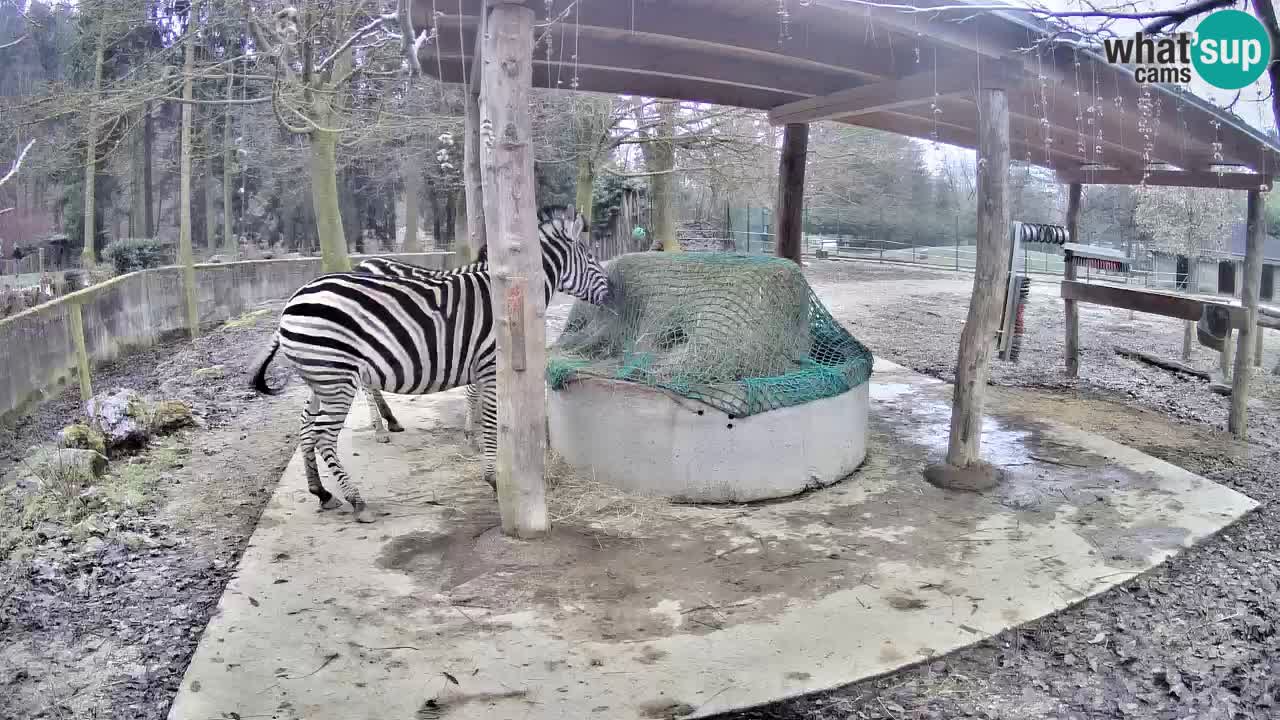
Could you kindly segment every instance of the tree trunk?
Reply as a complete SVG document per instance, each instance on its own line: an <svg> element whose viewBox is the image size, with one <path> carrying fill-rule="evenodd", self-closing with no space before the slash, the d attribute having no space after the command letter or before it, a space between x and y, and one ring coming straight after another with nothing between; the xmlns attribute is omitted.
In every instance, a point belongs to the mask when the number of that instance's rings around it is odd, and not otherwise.
<svg viewBox="0 0 1280 720"><path fill-rule="evenodd" d="M220 188L214 168L215 146L213 139L215 130L213 116L209 117L205 135L206 139L204 150L206 155L206 173L203 179L204 191L204 235L205 246L211 252L215 249L218 223L216 213L217 199L220 192Z"/></svg>
<svg viewBox="0 0 1280 720"><path fill-rule="evenodd" d="M403 253L416 253L421 252L418 234L419 230L419 203L422 181L422 168L415 160L406 160L402 166L402 172L405 189L404 205L405 209L405 232L403 244Z"/></svg>
<svg viewBox="0 0 1280 720"><path fill-rule="evenodd" d="M658 136L653 145L650 155L653 163L648 163L647 171L655 174L651 176L651 209L652 237L661 243L664 252L680 252L681 248L677 235L677 223L675 203L674 176L675 158L673 138L677 103L665 101L658 105L659 118Z"/></svg>
<svg viewBox="0 0 1280 720"><path fill-rule="evenodd" d="M592 160L587 150L580 145L577 160L575 203L578 210L584 217L586 230L589 234L592 222L594 174Z"/></svg>
<svg viewBox="0 0 1280 720"><path fill-rule="evenodd" d="M530 108L534 10L505 3L493 6L483 38L483 118L501 139L483 150L482 171L484 177L486 233L489 243L497 366L496 389L497 448L496 483L503 534L526 538L546 535L550 526L545 499L544 458L547 438L545 368L545 296L541 246L532 234L537 222L534 204L534 162Z"/></svg>
<svg viewBox="0 0 1280 720"><path fill-rule="evenodd" d="M187 329L192 339L199 335L199 321L193 262L191 205L193 108L191 102L193 95L193 79L195 48L195 24L188 25L185 41L184 78L182 93L183 98L181 128L179 224L179 254L186 300ZM195 17L197 13L198 3L192 3L190 16Z"/></svg>
<svg viewBox="0 0 1280 720"><path fill-rule="evenodd" d="M350 271L350 264L340 207L337 181L336 148L337 137L335 133L323 130L315 130L311 136L311 175L312 197L324 273Z"/></svg>
<svg viewBox="0 0 1280 720"><path fill-rule="evenodd" d="M448 247L452 247L456 238L455 231L456 226L455 224L457 203L456 202L456 191L450 190L446 192L445 217L445 229L446 243Z"/></svg>
<svg viewBox="0 0 1280 720"><path fill-rule="evenodd" d="M233 116L229 105L224 118L223 130L222 201L222 245L224 253L234 258L238 248L234 233L233 218L233 175L236 162L236 154L233 145ZM227 82L226 99L231 100L234 94L234 75L230 75Z"/></svg>
<svg viewBox="0 0 1280 720"><path fill-rule="evenodd" d="M143 115L143 147L142 151L143 161L143 228L145 236L149 238L154 237L156 233L153 197L153 179L152 175L153 159L154 131L151 113L151 106L148 101L144 104Z"/></svg>
<svg viewBox="0 0 1280 720"><path fill-rule="evenodd" d="M436 191L433 183L429 181L428 186L427 196L430 207L432 219L432 229L433 248L440 249L445 247L443 240L441 219L442 211L440 206L439 197Z"/></svg>
<svg viewBox="0 0 1280 720"><path fill-rule="evenodd" d="M105 45L105 22L99 21L98 31L95 43L93 90L89 102L87 125L85 133L86 157L84 176L84 219L82 263L85 268L92 267L96 262L95 242L97 229L95 207L96 191L98 128L98 116L97 107L102 81Z"/></svg>
<svg viewBox="0 0 1280 720"><path fill-rule="evenodd" d="M802 265L803 209L809 126L803 123L790 123L785 126L777 183L777 197L775 211L775 250L778 257L790 259Z"/></svg>
<svg viewBox="0 0 1280 720"><path fill-rule="evenodd" d="M1008 260L1011 249L1008 166L1010 157L1008 96L1003 89L984 88L979 91L979 132L977 192L977 251L973 291L958 355L949 441L946 463L954 469L975 469L981 465L980 454L984 400L994 339L1004 302L1004 292L1009 275ZM998 473L993 473L990 482L998 478Z"/></svg>
<svg viewBox="0 0 1280 720"><path fill-rule="evenodd" d="M147 209L144 190L145 186L144 168L145 160L144 154L145 140L144 120L145 111L138 111L130 142L130 195L129 236L135 238L146 237L146 219Z"/></svg>
<svg viewBox="0 0 1280 720"><path fill-rule="evenodd" d="M470 253L467 260L475 259L481 247L486 246L486 234L481 181L479 123L479 97L466 88L466 112L464 126L464 181L466 197L468 242Z"/></svg>

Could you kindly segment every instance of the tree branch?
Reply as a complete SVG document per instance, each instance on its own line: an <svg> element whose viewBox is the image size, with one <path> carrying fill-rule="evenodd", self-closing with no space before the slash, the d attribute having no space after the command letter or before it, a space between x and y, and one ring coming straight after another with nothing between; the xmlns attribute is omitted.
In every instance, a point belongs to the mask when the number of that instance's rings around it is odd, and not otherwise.
<svg viewBox="0 0 1280 720"><path fill-rule="evenodd" d="M0 50L4 50L17 45L28 39L29 35L24 35L14 40L0 45Z"/></svg>
<svg viewBox="0 0 1280 720"><path fill-rule="evenodd" d="M16 176L20 169L23 161L27 153L34 144L36 140L32 139L20 153L11 169L2 177L0 177L0 186L2 186Z"/></svg>

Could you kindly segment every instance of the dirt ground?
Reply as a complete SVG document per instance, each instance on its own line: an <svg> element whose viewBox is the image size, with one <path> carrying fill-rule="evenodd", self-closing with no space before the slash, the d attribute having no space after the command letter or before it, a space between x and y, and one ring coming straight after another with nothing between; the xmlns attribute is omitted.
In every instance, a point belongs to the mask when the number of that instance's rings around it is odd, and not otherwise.
<svg viewBox="0 0 1280 720"><path fill-rule="evenodd" d="M43 523L29 531L24 543L0 560L0 718L151 720L165 717L199 637L254 528L263 507L293 451L292 437L304 397L295 382L281 397L256 398L245 385L243 373L270 338L279 304L202 336L194 344L180 341L133 355L94 372L95 392L124 387L186 401L194 410L198 426L157 440L147 451L133 457L112 459L109 475L140 468L150 480L134 506L97 516L102 525L86 534L56 523ZM49 441L80 413L79 390L74 385L0 436L0 478L10 469L30 445ZM288 374L287 368L273 373L273 384L280 384ZM17 519L20 508L7 508Z"/></svg>
<svg viewBox="0 0 1280 720"><path fill-rule="evenodd" d="M1134 447L1255 498L1263 507L1231 528L1134 581L1056 615L1022 626L948 657L822 695L725 716L722 720L796 720L957 718L1085 720L1095 718L1212 719L1280 717L1280 593L1280 566L1274 562L1280 543L1276 479L1280 475L1276 403L1280 380L1268 372L1280 356L1280 336L1268 332L1264 362L1250 406L1250 444L1235 443L1225 432L1228 399L1210 393L1205 382L1178 379L1161 370L1115 356L1116 344L1177 359L1183 331L1178 321L1098 307L1081 308L1082 368L1077 381L1062 377L1063 309L1049 278L1038 278L1025 320L1026 331L1020 365L994 364L991 381L1012 397L1048 392L1062 397L1060 419ZM810 265L809 278L837 317L880 356L950 381L973 276L898 266L829 262ZM1216 367L1216 354L1197 346L1192 364L1206 370Z"/></svg>
<svg viewBox="0 0 1280 720"><path fill-rule="evenodd" d="M736 714L735 720L834 720L838 718L1280 718L1280 639L1273 624L1280 615L1280 569L1272 560L1280 546L1273 479L1280 476L1280 419L1275 415L1280 379L1261 372L1250 408L1250 445L1237 444L1224 434L1227 401L1200 383L1115 356L1115 344L1176 359L1183 335L1179 322L1102 308L1082 308L1082 377L1070 381L1061 376L1062 308L1049 278L1035 278L1020 364L995 364L991 381L1014 401L1030 392L1059 395L1063 421L1100 433L1247 494L1264 507L1228 531L1119 589L946 658L824 695ZM155 476L144 501L112 518L110 528L87 539L62 527L34 529L27 545L0 561L0 718L164 719L196 643L289 456L304 395L296 380L277 398L256 398L244 385L244 372L268 340L279 305L264 314L208 333L195 343L178 342L141 353L95 373L95 390L128 387L187 400L197 413L198 426L161 440L139 458L112 463L140 463ZM949 381L973 276L888 264L813 261L806 272L826 304L876 355ZM31 444L47 441L78 414L79 394L73 386L12 429L0 429L0 477ZM549 309L552 336L562 326L569 306L562 297ZM1268 341L1264 370L1280 361L1280 335ZM1217 356L1198 347L1192 364L1210 370ZM288 364L275 365L272 385L285 382ZM220 365L223 373L193 375L196 370Z"/></svg>

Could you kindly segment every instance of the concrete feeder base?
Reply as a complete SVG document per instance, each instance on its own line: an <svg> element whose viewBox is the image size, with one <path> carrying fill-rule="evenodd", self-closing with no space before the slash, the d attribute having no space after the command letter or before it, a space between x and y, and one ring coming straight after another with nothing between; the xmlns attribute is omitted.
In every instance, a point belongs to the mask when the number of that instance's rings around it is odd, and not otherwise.
<svg viewBox="0 0 1280 720"><path fill-rule="evenodd" d="M637 494L660 496L683 502L738 503L791 496L808 489L828 486L854 472L865 460L869 390L867 382L844 394L737 419L708 406L630 382L588 378L549 393L548 414L551 447L570 465L602 481Z"/></svg>

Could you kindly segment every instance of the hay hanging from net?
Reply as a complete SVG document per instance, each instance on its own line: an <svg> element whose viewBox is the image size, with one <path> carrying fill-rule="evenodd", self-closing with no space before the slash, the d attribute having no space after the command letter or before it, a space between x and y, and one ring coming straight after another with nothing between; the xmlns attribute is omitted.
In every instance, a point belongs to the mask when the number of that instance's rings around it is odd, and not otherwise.
<svg viewBox="0 0 1280 720"><path fill-rule="evenodd" d="M612 295L609 305L601 308L579 301L572 308L565 329L549 354L546 379L556 391L577 379L590 376L641 383L702 402L738 418L840 394L866 382L871 375L872 354L833 319L811 289L797 264L787 260L765 256L712 253L637 253L624 255L608 264Z"/></svg>

